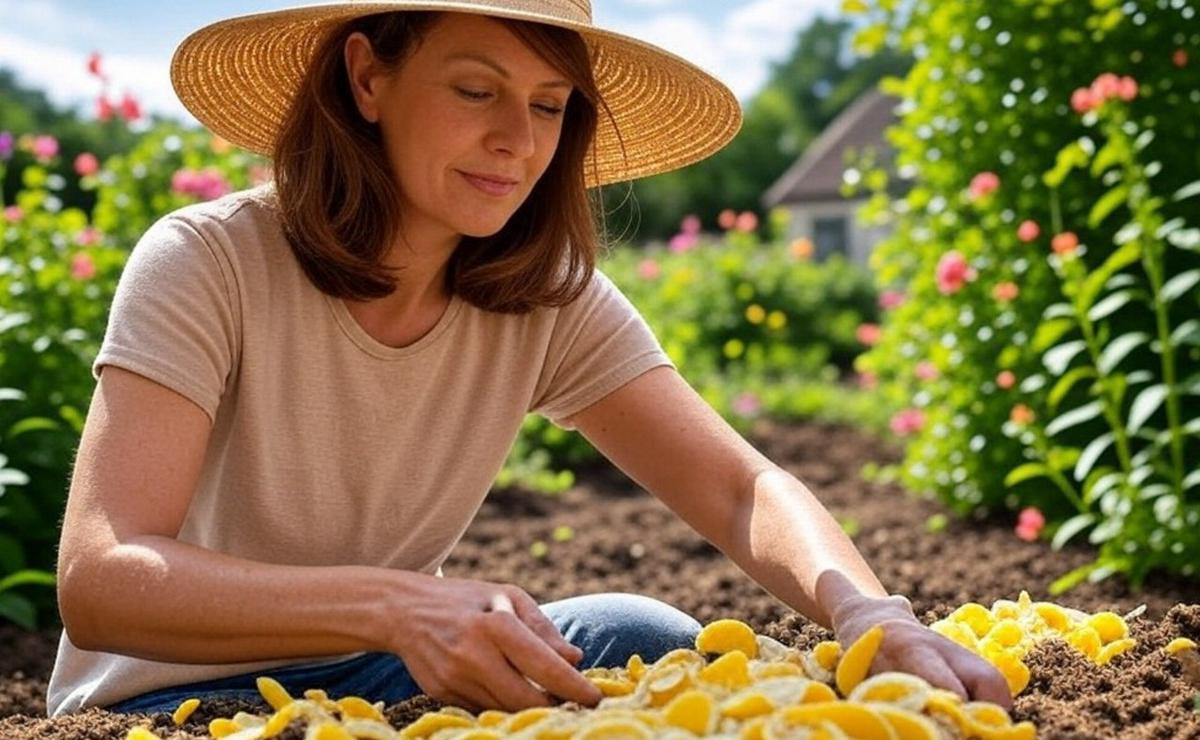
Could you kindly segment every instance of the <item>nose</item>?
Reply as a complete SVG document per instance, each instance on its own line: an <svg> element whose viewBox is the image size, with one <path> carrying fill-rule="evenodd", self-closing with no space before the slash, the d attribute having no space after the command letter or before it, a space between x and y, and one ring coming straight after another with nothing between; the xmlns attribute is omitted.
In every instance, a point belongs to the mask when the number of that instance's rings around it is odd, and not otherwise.
<svg viewBox="0 0 1200 740"><path fill-rule="evenodd" d="M516 158L527 158L532 156L536 149L532 112L529 106L517 101L501 107L497 114L489 133L488 148L496 152L504 152Z"/></svg>

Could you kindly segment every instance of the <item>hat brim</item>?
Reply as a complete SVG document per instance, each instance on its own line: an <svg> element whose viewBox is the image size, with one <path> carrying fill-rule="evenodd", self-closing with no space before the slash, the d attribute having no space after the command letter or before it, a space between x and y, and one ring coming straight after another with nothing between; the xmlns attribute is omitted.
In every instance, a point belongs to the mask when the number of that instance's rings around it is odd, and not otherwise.
<svg viewBox="0 0 1200 740"><path fill-rule="evenodd" d="M592 50L595 78L613 120L601 113L597 133L584 168L588 188L672 171L706 158L726 145L742 126L742 111L735 96L721 81L691 63L656 46L622 34L537 13L458 2L396 2L323 4L234 17L205 26L188 36L176 50L171 63L171 81L183 105L210 131L240 147L268 156L292 98L324 32L333 25L357 17L381 12L426 10L472 13L550 24L579 32Z"/></svg>

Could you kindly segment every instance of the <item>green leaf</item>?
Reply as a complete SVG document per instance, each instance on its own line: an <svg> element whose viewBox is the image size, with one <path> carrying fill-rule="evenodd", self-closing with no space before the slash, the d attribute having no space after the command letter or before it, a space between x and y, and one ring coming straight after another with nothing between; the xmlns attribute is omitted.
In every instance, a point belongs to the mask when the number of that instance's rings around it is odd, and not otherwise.
<svg viewBox="0 0 1200 740"><path fill-rule="evenodd" d="M1097 376L1095 369L1090 366L1082 366L1071 369L1068 373L1059 378L1049 393L1047 400L1051 410L1055 410L1063 398L1078 381L1084 378L1093 378Z"/></svg>
<svg viewBox="0 0 1200 740"><path fill-rule="evenodd" d="M1057 346L1047 351L1043 356L1043 363L1052 374L1056 376L1063 375L1073 358L1087 347L1085 340L1075 340Z"/></svg>
<svg viewBox="0 0 1200 740"><path fill-rule="evenodd" d="M1083 306L1092 306L1103 285L1114 275L1122 269L1140 259L1141 253L1141 244L1137 241L1129 241L1110 254L1103 264L1085 279L1078 296L1077 301Z"/></svg>
<svg viewBox="0 0 1200 740"><path fill-rule="evenodd" d="M1043 463L1037 462L1030 462L1022 465L1010 471L1005 478L1004 482L1007 487L1012 487L1022 482L1039 477L1049 476L1051 472L1050 468Z"/></svg>
<svg viewBox="0 0 1200 740"><path fill-rule="evenodd" d="M1055 167L1043 175L1043 181L1049 188L1058 188L1073 168L1085 166L1089 159L1089 155L1077 140L1065 146L1057 153Z"/></svg>
<svg viewBox="0 0 1200 740"><path fill-rule="evenodd" d="M1112 444L1115 439L1114 433L1110 431L1103 434L1090 442L1083 450L1075 466L1074 475L1076 481L1081 481L1086 477L1105 450Z"/></svg>
<svg viewBox="0 0 1200 740"><path fill-rule="evenodd" d="M1167 235L1167 241L1175 247L1188 251L1200 251L1200 228L1183 229Z"/></svg>
<svg viewBox="0 0 1200 740"><path fill-rule="evenodd" d="M1074 409L1057 417L1046 426L1045 430L1046 436L1054 436L1058 432L1094 419L1101 414L1103 407L1102 401L1096 400Z"/></svg>
<svg viewBox="0 0 1200 740"><path fill-rule="evenodd" d="M1200 195L1200 180L1198 180L1185 185L1172 196L1173 200L1178 202L1188 198Z"/></svg>
<svg viewBox="0 0 1200 740"><path fill-rule="evenodd" d="M0 533L0 572L12 572L24 569L26 562L24 551L19 540L6 534Z"/></svg>
<svg viewBox="0 0 1200 740"><path fill-rule="evenodd" d="M41 585L54 586L57 581L54 575L44 571L28 569L11 574L0 580L0 593L19 586L32 584Z"/></svg>
<svg viewBox="0 0 1200 740"><path fill-rule="evenodd" d="M30 432L48 430L58 430L60 427L59 423L55 420L43 417L28 417L14 424L9 430L7 435L7 439L11 440L19 436Z"/></svg>
<svg viewBox="0 0 1200 740"><path fill-rule="evenodd" d="M1170 338L1172 345L1177 346L1185 344L1196 346L1200 346L1200 320L1196 319L1189 319L1181 324L1171 333Z"/></svg>
<svg viewBox="0 0 1200 740"><path fill-rule="evenodd" d="M1129 191L1128 186L1122 185L1110 190L1097 200L1090 211L1088 217L1088 227L1095 229L1103 222L1105 218L1126 201Z"/></svg>
<svg viewBox="0 0 1200 740"><path fill-rule="evenodd" d="M1111 341L1102 351L1097 364L1099 371L1106 375L1110 374L1129 353L1134 349L1150 340L1150 336L1144 332L1137 331L1124 334Z"/></svg>
<svg viewBox="0 0 1200 740"><path fill-rule="evenodd" d="M1088 537L1088 542L1093 545L1099 545L1111 539L1120 533L1123 521L1120 517L1114 517L1105 520L1095 528L1091 532Z"/></svg>
<svg viewBox="0 0 1200 740"><path fill-rule="evenodd" d="M1065 317L1074 318L1074 311L1071 305L1067 303L1060 302L1049 305L1045 308L1042 315L1043 319L1049 319Z"/></svg>
<svg viewBox="0 0 1200 740"><path fill-rule="evenodd" d="M0 492L2 492L6 486L21 486L28 485L30 479L24 472L16 469L5 468L0 470Z"/></svg>
<svg viewBox="0 0 1200 740"><path fill-rule="evenodd" d="M1149 418L1155 413L1166 397L1168 388L1165 384L1155 384L1143 389L1135 399L1130 410L1126 429L1131 433L1136 433Z"/></svg>
<svg viewBox="0 0 1200 740"><path fill-rule="evenodd" d="M1091 487L1085 489L1083 499L1085 504L1091 505L1096 500L1119 484L1124 475L1121 471L1115 471L1104 475L1097 479Z"/></svg>
<svg viewBox="0 0 1200 740"><path fill-rule="evenodd" d="M1089 320L1095 322L1110 315L1130 301L1134 295L1134 292L1130 290L1122 290L1106 297L1094 306L1088 313Z"/></svg>
<svg viewBox="0 0 1200 740"><path fill-rule="evenodd" d="M1189 270L1174 276L1162 286L1160 293L1160 299L1164 302L1169 302L1174 300L1185 294L1200 281L1200 268Z"/></svg>
<svg viewBox="0 0 1200 740"><path fill-rule="evenodd" d="M1061 549L1068 541L1081 531L1085 529L1095 521L1096 517L1094 513L1082 513L1072 517L1063 523L1058 529L1052 539L1051 544L1051 548L1056 551Z"/></svg>
<svg viewBox="0 0 1200 740"><path fill-rule="evenodd" d="M1097 562L1076 568L1052 582L1048 590L1052 596L1057 596L1074 588L1086 579L1092 572L1100 567L1100 563Z"/></svg>
<svg viewBox="0 0 1200 740"><path fill-rule="evenodd" d="M36 630L36 611L31 601L20 594L12 593L0 593L0 618L8 620L30 631Z"/></svg>
<svg viewBox="0 0 1200 740"><path fill-rule="evenodd" d="M1031 349L1036 352L1040 352L1051 346L1056 342L1066 333L1075 327L1076 323L1073 319L1063 318L1057 318L1048 321L1044 321L1038 326L1034 337L1031 343Z"/></svg>
<svg viewBox="0 0 1200 740"><path fill-rule="evenodd" d="M1182 483L1183 490L1189 490L1190 488L1200 486L1200 467L1188 474L1184 479Z"/></svg>
<svg viewBox="0 0 1200 740"><path fill-rule="evenodd" d="M17 388L0 388L0 401L17 400L15 401L25 400L26 394L21 390Z"/></svg>

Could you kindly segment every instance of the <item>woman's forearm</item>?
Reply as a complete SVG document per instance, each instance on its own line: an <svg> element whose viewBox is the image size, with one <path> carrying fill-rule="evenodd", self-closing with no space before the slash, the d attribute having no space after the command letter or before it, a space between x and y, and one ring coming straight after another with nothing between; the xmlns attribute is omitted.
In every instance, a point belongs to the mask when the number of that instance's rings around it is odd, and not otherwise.
<svg viewBox="0 0 1200 740"><path fill-rule="evenodd" d="M777 469L758 474L751 490L739 501L732 525L730 557L752 578L786 604L826 627L833 626L832 614L848 599L860 596L885 597L887 592L838 523L802 482L785 471Z"/></svg>
<svg viewBox="0 0 1200 740"><path fill-rule="evenodd" d="M420 575L363 566L314 567L268 564L234 557L162 536L145 535L115 546L75 572L60 574L59 598L68 637L81 649L118 653L151 660L185 663L225 663L329 655L386 649L381 642L388 606L404 589L404 577Z"/></svg>

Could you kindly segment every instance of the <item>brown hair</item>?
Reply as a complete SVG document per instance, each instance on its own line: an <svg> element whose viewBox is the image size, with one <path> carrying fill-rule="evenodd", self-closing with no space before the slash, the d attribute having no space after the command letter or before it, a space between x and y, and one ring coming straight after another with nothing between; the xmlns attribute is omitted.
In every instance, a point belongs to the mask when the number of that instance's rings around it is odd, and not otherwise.
<svg viewBox="0 0 1200 740"><path fill-rule="evenodd" d="M392 71L398 70L441 14L409 11L377 14L355 19L336 28L321 41L277 137L273 152L276 189L284 233L306 274L321 291L337 297L363 301L392 294L396 283L383 259L401 226L400 199L377 125L363 119L353 99L342 52L347 37L358 30L367 36L377 57ZM539 306L561 306L579 296L590 279L600 247L600 199L585 188L584 167L603 102L593 77L589 49L580 34L553 26L496 18L575 85L566 105L558 149L529 196L498 233L485 237L463 236L447 267L445 288L482 309L508 313L525 313Z"/></svg>

